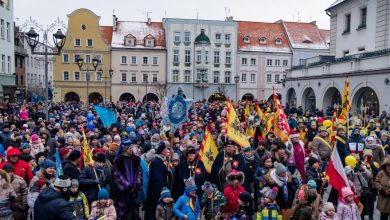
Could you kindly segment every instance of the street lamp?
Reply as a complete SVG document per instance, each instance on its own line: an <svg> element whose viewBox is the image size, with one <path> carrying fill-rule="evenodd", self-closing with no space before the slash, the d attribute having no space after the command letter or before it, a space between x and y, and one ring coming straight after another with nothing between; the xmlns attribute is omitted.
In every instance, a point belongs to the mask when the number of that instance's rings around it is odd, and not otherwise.
<svg viewBox="0 0 390 220"><path fill-rule="evenodd" d="M237 73L234 77L234 79L236 86L236 100L238 103L238 85L240 78L240 77Z"/></svg>
<svg viewBox="0 0 390 220"><path fill-rule="evenodd" d="M42 33L43 31L44 42L43 40L44 48L44 52L38 52L34 51L37 46L39 42L39 35L32 26L29 31L26 34L27 37L26 40L31 49L32 54L44 55L45 71L45 104L44 109L46 116L46 121L48 121L49 115L48 109L49 101L48 103L49 96L48 73L48 55L60 55L66 40L66 36L62 33L61 29L58 29L56 33L53 34L53 39L55 46L58 50L55 52L48 52L48 40L47 38L48 32L52 30L55 24L51 25L53 26L50 26L46 29L45 30L41 28Z"/></svg>
<svg viewBox="0 0 390 220"><path fill-rule="evenodd" d="M87 91L87 100L87 105L89 105L89 89L90 73L89 66L88 64L86 69L82 69L82 68L84 64L84 60L82 58L78 58L76 61L76 63L79 69L79 71L83 71L86 72ZM99 61L96 57L92 59L92 65L94 69L92 70L95 71L96 71L97 68L99 63Z"/></svg>
<svg viewBox="0 0 390 220"><path fill-rule="evenodd" d="M113 70L111 69L108 71L109 75L107 76L103 76L103 70L101 69L99 69L98 73L100 77L100 78L104 79L105 89L104 96L105 102L106 100L106 89L107 79L110 79L110 102L112 102L111 87L111 83L113 74Z"/></svg>
<svg viewBox="0 0 390 220"><path fill-rule="evenodd" d="M199 83L202 82L202 86L201 84L202 90L202 95L203 99L202 102L205 98L204 97L205 84L203 83L208 83L207 73L207 69L200 69L199 72L199 76L201 77L196 80L198 84Z"/></svg>

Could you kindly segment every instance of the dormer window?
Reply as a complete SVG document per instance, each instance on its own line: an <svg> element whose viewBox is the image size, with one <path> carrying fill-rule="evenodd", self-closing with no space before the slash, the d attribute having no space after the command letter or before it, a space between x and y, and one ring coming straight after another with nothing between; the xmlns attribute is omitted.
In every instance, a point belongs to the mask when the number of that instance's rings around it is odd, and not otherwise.
<svg viewBox="0 0 390 220"><path fill-rule="evenodd" d="M125 45L128 46L134 47L135 46L135 42L136 40L134 36L130 34L128 35L126 35L125 38Z"/></svg>
<svg viewBox="0 0 390 220"><path fill-rule="evenodd" d="M304 40L301 42L306 43L313 43L311 39L309 37L305 36L304 35Z"/></svg>
<svg viewBox="0 0 390 220"><path fill-rule="evenodd" d="M275 43L277 45L281 45L282 44L282 40L280 38L276 38Z"/></svg>
<svg viewBox="0 0 390 220"><path fill-rule="evenodd" d="M250 38L247 36L246 35L243 39L244 43L250 43Z"/></svg>
<svg viewBox="0 0 390 220"><path fill-rule="evenodd" d="M145 48L146 47L154 47L155 43L155 40L153 36L149 34L150 35L147 35L144 39Z"/></svg>
<svg viewBox="0 0 390 220"><path fill-rule="evenodd" d="M262 37L259 39L259 43L262 44L266 44L266 38L265 37Z"/></svg>

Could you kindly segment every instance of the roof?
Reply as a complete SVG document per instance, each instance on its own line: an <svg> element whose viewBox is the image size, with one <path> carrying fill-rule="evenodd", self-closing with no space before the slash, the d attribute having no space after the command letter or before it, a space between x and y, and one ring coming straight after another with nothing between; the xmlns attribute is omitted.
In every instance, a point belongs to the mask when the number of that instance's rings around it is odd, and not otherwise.
<svg viewBox="0 0 390 220"><path fill-rule="evenodd" d="M329 6L326 10L327 11L332 8L342 3L348 1L346 0L336 0L333 4Z"/></svg>
<svg viewBox="0 0 390 220"><path fill-rule="evenodd" d="M202 29L200 34L195 38L195 43L210 43L210 40L208 36L204 33L204 29Z"/></svg>
<svg viewBox="0 0 390 220"><path fill-rule="evenodd" d="M309 23L297 22L286 22L282 21L282 25L283 24L288 37L292 48L299 49L329 49L328 45L326 41L321 34L320 31L314 22ZM322 32L325 34L325 31Z"/></svg>
<svg viewBox="0 0 390 220"><path fill-rule="evenodd" d="M111 46L115 48L145 48L144 43L144 38L150 35L154 37L155 41L155 47L151 48L148 47L148 49L165 49L165 36L162 22L150 22L150 25L146 22L128 21L117 21L116 25L116 29L113 33ZM125 41L124 40L125 36L130 35L136 38L135 46L133 47L125 45Z"/></svg>
<svg viewBox="0 0 390 220"><path fill-rule="evenodd" d="M283 25L280 23L251 22L247 21L238 21L238 49L241 50L253 51L266 52L291 52L287 37L283 29ZM266 43L261 45L259 41L261 37L266 37ZM250 37L250 43L244 43L243 38L245 37ZM282 43L279 45L275 44L275 39L280 38Z"/></svg>
<svg viewBox="0 0 390 220"><path fill-rule="evenodd" d="M320 29L319 30L322 37L325 41L325 42L329 44L330 42L330 30Z"/></svg>
<svg viewBox="0 0 390 220"><path fill-rule="evenodd" d="M113 32L113 27L111 26L100 26L99 29L104 40L107 44L111 44Z"/></svg>

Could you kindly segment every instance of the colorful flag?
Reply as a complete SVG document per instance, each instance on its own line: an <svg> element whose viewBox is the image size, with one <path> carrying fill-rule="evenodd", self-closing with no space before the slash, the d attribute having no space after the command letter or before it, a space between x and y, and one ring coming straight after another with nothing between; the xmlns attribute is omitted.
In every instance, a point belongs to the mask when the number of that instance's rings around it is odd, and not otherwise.
<svg viewBox="0 0 390 220"><path fill-rule="evenodd" d="M227 103L227 107L228 115L226 125L227 123L227 134L228 138L229 138L238 144L242 147L246 147L250 146L250 144L245 135L240 132L241 125L239 120L230 100L228 100Z"/></svg>
<svg viewBox="0 0 390 220"><path fill-rule="evenodd" d="M116 123L116 116L114 112L106 108L101 107L96 105L94 105L94 108L103 124L103 126L107 127L111 126L114 123Z"/></svg>
<svg viewBox="0 0 390 220"><path fill-rule="evenodd" d="M283 140L283 142L287 142L289 137L290 131L289 125L282 105L281 104L277 95L274 88L273 87L273 91L274 105L276 109L276 111L274 117L274 132L276 136Z"/></svg>
<svg viewBox="0 0 390 220"><path fill-rule="evenodd" d="M258 104L255 104L255 108L259 117L260 117L260 120L264 120L265 116L264 112L263 111L259 106Z"/></svg>
<svg viewBox="0 0 390 220"><path fill-rule="evenodd" d="M62 164L61 166L61 161L58 148L56 148L55 151L54 158L55 156L56 164L56 178L60 177L59 176L63 175Z"/></svg>
<svg viewBox="0 0 390 220"><path fill-rule="evenodd" d="M348 118L348 114L351 110L351 105L349 95L349 78L347 77L345 81L344 94L342 100L342 109L339 118L339 120L343 122L343 124L347 123Z"/></svg>
<svg viewBox="0 0 390 220"><path fill-rule="evenodd" d="M336 133L337 125L337 110L338 109L334 108L334 113L332 118L332 122L330 130L330 136L329 134L330 139L330 143L332 146L335 142Z"/></svg>
<svg viewBox="0 0 390 220"><path fill-rule="evenodd" d="M83 147L84 161L84 165L86 166L88 165L93 166L94 164L94 162L92 158L92 153L90 147L88 146L87 139L85 134L84 129L82 129L83 141Z"/></svg>
<svg viewBox="0 0 390 220"><path fill-rule="evenodd" d="M246 121L248 121L250 116L250 112L248 100L245 101L245 106L244 117Z"/></svg>
<svg viewBox="0 0 390 220"><path fill-rule="evenodd" d="M344 171L344 168L341 161L340 157L338 153L337 147L333 147L333 149L331 157L328 166L326 170L326 174L329 179L329 184L339 192L339 196L341 193L341 189L344 187L350 187L349 184L348 180Z"/></svg>
<svg viewBox="0 0 390 220"><path fill-rule="evenodd" d="M209 127L206 127L205 133L204 136L202 143L201 149L199 153L198 160L201 160L203 163L207 172L211 174L211 170L213 163L217 157L218 151L214 141Z"/></svg>

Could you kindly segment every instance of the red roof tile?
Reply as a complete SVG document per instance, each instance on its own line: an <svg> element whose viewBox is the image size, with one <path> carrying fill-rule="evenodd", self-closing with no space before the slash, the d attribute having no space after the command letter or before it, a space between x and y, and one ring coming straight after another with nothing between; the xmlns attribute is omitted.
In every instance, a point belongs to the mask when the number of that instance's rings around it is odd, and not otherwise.
<svg viewBox="0 0 390 220"><path fill-rule="evenodd" d="M259 51L287 52L291 52L288 42L287 37L283 29L282 24L278 23L253 22L246 21L238 21L238 50ZM260 38L266 37L266 43L260 45ZM243 39L245 37L250 37L250 43L245 43ZM278 46L275 42L277 38L280 38L282 43Z"/></svg>
<svg viewBox="0 0 390 220"><path fill-rule="evenodd" d="M328 45L321 35L321 34L318 28L314 23L292 22L286 22L282 21L283 24L285 28L285 30L290 41L292 48L309 49L328 49Z"/></svg>
<svg viewBox="0 0 390 220"><path fill-rule="evenodd" d="M320 29L319 30L321 35L323 39L324 39L326 43L329 43L330 41L330 30Z"/></svg>
<svg viewBox="0 0 390 220"><path fill-rule="evenodd" d="M102 36L105 41L107 44L111 44L113 32L113 27L111 26L100 26L99 28Z"/></svg>

